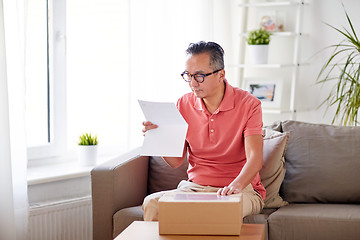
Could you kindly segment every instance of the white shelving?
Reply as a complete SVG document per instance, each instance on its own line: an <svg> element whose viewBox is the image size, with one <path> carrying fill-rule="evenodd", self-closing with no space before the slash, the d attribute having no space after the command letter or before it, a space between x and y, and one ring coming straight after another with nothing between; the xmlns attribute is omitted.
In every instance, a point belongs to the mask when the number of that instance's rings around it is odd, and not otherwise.
<svg viewBox="0 0 360 240"><path fill-rule="evenodd" d="M267 71L266 78L283 78L285 88L281 90L290 93L287 99L282 99L282 101L287 101L289 104L282 104L276 109L268 108L263 108L263 114L275 114L290 113L290 118L295 119L296 117L296 88L299 72L299 67L303 66L299 61L299 50L301 38L305 35L301 32L302 14L304 6L309 4L303 0L273 1L242 0L238 6L242 9L242 21L240 41L240 64L231 65L230 67L235 67L239 69L240 75L240 81L241 87L245 87L245 79L249 77L254 78L259 74L259 78L265 78L260 73L263 71ZM291 46L291 51L286 51L287 57L283 59L289 59L285 62L279 61L280 63L272 61L268 64L253 65L248 63L246 56L247 49L246 38L249 27L254 19L249 16L265 10L282 11L290 14L292 25L287 27L286 31L282 32L273 32L271 41L281 38L283 39L281 41L289 42L289 46ZM251 71L251 76L247 75ZM259 27L260 21L257 26Z"/></svg>
<svg viewBox="0 0 360 240"><path fill-rule="evenodd" d="M275 7L290 6L303 5L306 3L303 1L292 1L288 0L290 1L274 1L260 2L242 3L238 5L241 7Z"/></svg>
<svg viewBox="0 0 360 240"><path fill-rule="evenodd" d="M268 114L280 114L289 113L293 113L289 110L275 109L263 109L263 113Z"/></svg>
<svg viewBox="0 0 360 240"><path fill-rule="evenodd" d="M277 69L275 68L279 69L282 68L295 67L295 64L238 64L236 65L229 65L229 67L247 68L260 68Z"/></svg>

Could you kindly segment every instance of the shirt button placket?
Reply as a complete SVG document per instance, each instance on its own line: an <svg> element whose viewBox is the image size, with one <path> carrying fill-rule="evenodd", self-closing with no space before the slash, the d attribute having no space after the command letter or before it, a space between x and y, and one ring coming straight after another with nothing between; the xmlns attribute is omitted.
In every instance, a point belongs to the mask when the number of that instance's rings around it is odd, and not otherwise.
<svg viewBox="0 0 360 240"><path fill-rule="evenodd" d="M212 118L210 118L209 128L210 130L210 141L214 141L214 131L215 133L214 126L214 119Z"/></svg>

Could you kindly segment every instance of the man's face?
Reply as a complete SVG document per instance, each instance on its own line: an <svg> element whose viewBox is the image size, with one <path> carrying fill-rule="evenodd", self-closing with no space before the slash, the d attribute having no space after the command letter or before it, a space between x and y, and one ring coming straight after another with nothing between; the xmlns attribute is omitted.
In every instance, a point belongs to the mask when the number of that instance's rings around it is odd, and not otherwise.
<svg viewBox="0 0 360 240"><path fill-rule="evenodd" d="M217 73L205 77L204 82L199 83L192 78L191 82L189 82L189 85L196 97L203 98L211 97L218 94L219 87L223 84L224 76L224 70L222 70ZM202 54L190 55L188 58L185 65L185 70L190 74L207 74L219 69L212 69L210 66L210 55L207 53L200 53Z"/></svg>

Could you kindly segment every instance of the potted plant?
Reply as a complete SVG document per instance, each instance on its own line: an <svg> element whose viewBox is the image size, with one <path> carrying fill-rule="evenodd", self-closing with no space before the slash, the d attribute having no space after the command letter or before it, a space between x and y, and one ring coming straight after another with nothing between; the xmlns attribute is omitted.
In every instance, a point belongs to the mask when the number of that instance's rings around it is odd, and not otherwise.
<svg viewBox="0 0 360 240"><path fill-rule="evenodd" d="M264 29L260 28L259 29L251 31L248 34L247 41L249 49L250 61L250 63L255 64L267 64L268 60L268 51L270 40L271 33Z"/></svg>
<svg viewBox="0 0 360 240"><path fill-rule="evenodd" d="M79 136L78 147L78 158L80 165L85 166L91 166L95 165L97 160L98 144L97 135L93 136L91 134L85 133Z"/></svg>
<svg viewBox="0 0 360 240"><path fill-rule="evenodd" d="M336 119L340 118L340 125L358 125L358 112L360 105L360 84L359 80L360 70L360 42L353 27L352 23L344 7L345 14L350 28L350 31L344 28L343 31L328 24L327 25L342 35L343 39L338 44L334 44L327 47L333 49L332 54L323 66L317 78L317 83L335 82L335 85L327 97L320 106L326 103L328 105L326 111L331 106L336 105L336 110L332 122L333 125Z"/></svg>

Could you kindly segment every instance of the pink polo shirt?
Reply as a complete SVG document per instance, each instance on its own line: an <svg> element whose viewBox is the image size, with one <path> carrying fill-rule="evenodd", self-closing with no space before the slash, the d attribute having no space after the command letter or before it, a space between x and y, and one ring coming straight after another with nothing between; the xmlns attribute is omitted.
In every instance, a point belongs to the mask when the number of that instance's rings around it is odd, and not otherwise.
<svg viewBox="0 0 360 240"><path fill-rule="evenodd" d="M239 174L246 162L246 158L244 144L244 137L251 135L262 134L262 119L261 102L255 97L248 92L231 86L225 81L226 87L224 97L218 109L211 115L206 108L202 100L196 97L192 92L185 95L178 100L177 106L180 112L189 126L186 140L188 144L189 162L188 174L189 180L201 185L219 187L223 187L229 185ZM265 199L266 192L264 187L261 182L258 172L251 183L254 189Z"/></svg>

